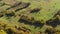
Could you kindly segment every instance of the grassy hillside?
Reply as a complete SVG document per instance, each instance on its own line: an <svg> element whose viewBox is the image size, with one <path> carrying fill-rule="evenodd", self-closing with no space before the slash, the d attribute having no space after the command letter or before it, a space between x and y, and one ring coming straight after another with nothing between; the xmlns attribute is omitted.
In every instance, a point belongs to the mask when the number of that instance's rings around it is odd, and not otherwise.
<svg viewBox="0 0 60 34"><path fill-rule="evenodd" d="M60 0L0 0L0 34L60 34Z"/></svg>

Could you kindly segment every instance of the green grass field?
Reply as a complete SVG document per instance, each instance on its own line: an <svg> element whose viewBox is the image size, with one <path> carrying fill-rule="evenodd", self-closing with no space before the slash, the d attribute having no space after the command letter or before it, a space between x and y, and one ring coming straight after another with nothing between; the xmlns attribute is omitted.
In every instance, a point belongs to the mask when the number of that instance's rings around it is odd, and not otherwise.
<svg viewBox="0 0 60 34"><path fill-rule="evenodd" d="M14 0L2 0L2 1L0 1L0 13L1 13L0 15L3 14L3 17L0 17L0 23L2 23L2 24L8 24L10 28L10 27L13 28L14 26L21 26L21 27L23 26L26 27L26 28L31 30L31 33L30 34L36 34L36 32L42 32L42 34L45 34L43 32L45 32L47 28L53 28L53 31L54 29L60 31L60 12L59 12L59 16L58 17L59 18L58 20L59 22L56 22L59 23L59 25L58 25L55 28L50 25L46 25L46 21L48 21L48 20L52 19L52 23L55 24L55 22L53 20L55 20L56 17L53 17L60 10L60 0L15 0L15 1ZM12 10L10 10L11 8L10 7L14 5L15 2L15 5L18 4L20 2L30 3L30 5L27 7L22 9L19 9L19 7L21 7L20 5L18 8L17 8L17 5L16 8L20 11L15 12L15 8L12 8ZM39 12L30 13L30 10L36 9L35 8L40 8L41 10ZM25 20L27 20L26 24L24 21L21 23L21 22L18 22L19 19L21 19L21 16L23 16L23 19L25 18ZM36 21L41 21L41 23L45 24L42 27L40 27L41 24L39 23L39 25L38 25L37 24L35 25L35 23ZM15 15L12 16L12 17L9 16L10 15L6 16L6 14L8 14L13 12ZM33 17L34 19L33 21L31 21L31 17ZM10 8L9 10L6 10L7 8ZM31 21L31 23L34 25L29 24L30 22ZM25 4L23 4L24 6ZM27 24L27 22L29 23ZM60 32L58 34L60 34ZM18 16L21 15L21 16ZM8 16L9 16L9 17ZM26 17L27 16L27 17ZM26 18L25 17L26 17ZM35 21L34 21L35 20ZM57 21L57 20L56 20ZM32 23L33 22L33 23ZM37 22L38 23L38 22ZM54 22L54 23L53 22ZM37 25L37 26L36 25ZM20 32L20 31L19 31ZM2 34L3 34L3 33Z"/></svg>

